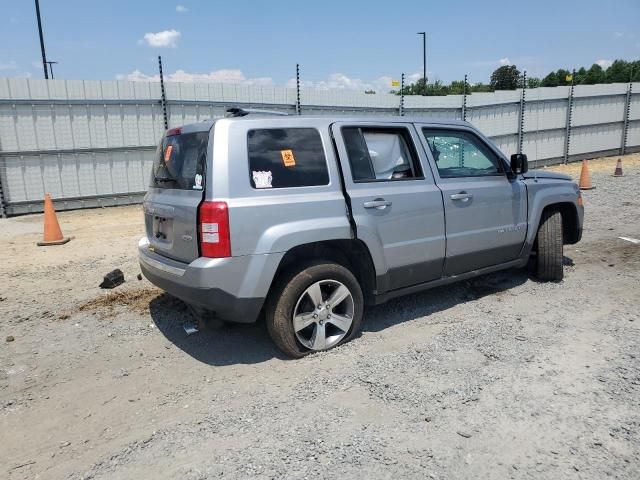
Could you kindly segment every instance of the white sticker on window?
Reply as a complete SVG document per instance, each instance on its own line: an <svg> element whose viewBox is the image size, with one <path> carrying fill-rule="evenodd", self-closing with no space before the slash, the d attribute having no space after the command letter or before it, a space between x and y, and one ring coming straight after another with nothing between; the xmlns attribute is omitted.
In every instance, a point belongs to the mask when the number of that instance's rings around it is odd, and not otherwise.
<svg viewBox="0 0 640 480"><path fill-rule="evenodd" d="M266 188L272 188L272 171L252 171L252 176L255 184L255 188L259 189Z"/></svg>
<svg viewBox="0 0 640 480"><path fill-rule="evenodd" d="M202 190L202 183L203 179L202 175L198 174L195 175L195 176L193 189Z"/></svg>

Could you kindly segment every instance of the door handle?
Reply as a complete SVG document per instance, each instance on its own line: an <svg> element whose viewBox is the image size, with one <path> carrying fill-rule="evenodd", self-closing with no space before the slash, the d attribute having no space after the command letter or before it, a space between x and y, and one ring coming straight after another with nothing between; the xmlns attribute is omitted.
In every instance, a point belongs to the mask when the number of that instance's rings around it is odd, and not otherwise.
<svg viewBox="0 0 640 480"><path fill-rule="evenodd" d="M392 205L392 201L387 201L381 198L377 198L376 200L370 201L365 202L364 205L365 208L374 208L380 210L384 209L387 207Z"/></svg>
<svg viewBox="0 0 640 480"><path fill-rule="evenodd" d="M460 200L465 201L470 199L474 196L472 194L465 192L461 192L456 194L451 194L450 197L453 200Z"/></svg>

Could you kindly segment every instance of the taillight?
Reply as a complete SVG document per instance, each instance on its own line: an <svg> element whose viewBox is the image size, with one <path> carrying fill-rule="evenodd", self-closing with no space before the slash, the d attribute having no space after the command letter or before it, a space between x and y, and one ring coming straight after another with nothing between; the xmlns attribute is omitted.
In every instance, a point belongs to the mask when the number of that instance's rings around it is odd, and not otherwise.
<svg viewBox="0 0 640 480"><path fill-rule="evenodd" d="M204 201L199 208L199 233L200 249L201 255L205 257L216 258L230 257L231 253L228 208L226 202L210 202Z"/></svg>
<svg viewBox="0 0 640 480"><path fill-rule="evenodd" d="M181 128L174 128L167 130L166 135L167 137L172 136L180 135L181 133Z"/></svg>

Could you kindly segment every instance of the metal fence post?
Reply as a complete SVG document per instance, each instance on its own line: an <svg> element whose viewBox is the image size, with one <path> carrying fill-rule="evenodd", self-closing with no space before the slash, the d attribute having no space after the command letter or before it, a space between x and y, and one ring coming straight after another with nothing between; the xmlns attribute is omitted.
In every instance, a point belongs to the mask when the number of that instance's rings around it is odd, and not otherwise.
<svg viewBox="0 0 640 480"><path fill-rule="evenodd" d="M564 157L564 163L567 164L569 155L570 144L571 126L572 114L574 99L574 88L575 68L572 73L571 85L568 100L567 112L566 123L565 140Z"/></svg>
<svg viewBox="0 0 640 480"><path fill-rule="evenodd" d="M625 154L627 139L628 141L628 130L630 110L631 105L632 89L633 84L629 81L626 98L626 103L624 113L624 123L621 141L620 155L624 155Z"/></svg>
<svg viewBox="0 0 640 480"><path fill-rule="evenodd" d="M3 178L3 170L2 165L7 161L1 158L0 159L0 218L7 218L6 210L6 206L4 193Z"/></svg>
<svg viewBox="0 0 640 480"><path fill-rule="evenodd" d="M519 115L518 136L518 143L517 152L518 154L522 153L524 133L525 106L526 104L526 69L523 73L523 85L521 94Z"/></svg>
<svg viewBox="0 0 640 480"><path fill-rule="evenodd" d="M404 116L404 73L402 73L401 76L401 88L400 97L399 114L400 116Z"/></svg>
<svg viewBox="0 0 640 480"><path fill-rule="evenodd" d="M164 125L166 131L168 128L168 121L166 101L165 86L164 87L163 70L161 56L158 56L159 72L160 79L161 95L161 103L163 111Z"/></svg>
<svg viewBox="0 0 640 480"><path fill-rule="evenodd" d="M466 115L467 105L466 107L467 101L467 74L465 74L464 79L463 92L462 113L462 120L466 122Z"/></svg>
<svg viewBox="0 0 640 480"><path fill-rule="evenodd" d="M296 113L297 115L301 115L300 91L300 73L299 64L296 64Z"/></svg>

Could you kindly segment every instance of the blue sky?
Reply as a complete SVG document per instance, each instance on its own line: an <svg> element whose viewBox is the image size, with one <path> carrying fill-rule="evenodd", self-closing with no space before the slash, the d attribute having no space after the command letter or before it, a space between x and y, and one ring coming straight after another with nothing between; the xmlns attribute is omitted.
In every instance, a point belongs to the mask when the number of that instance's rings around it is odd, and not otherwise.
<svg viewBox="0 0 640 480"><path fill-rule="evenodd" d="M403 70L412 80L420 77L422 69L422 45L416 32L427 30L427 67L430 79L438 78L446 82L468 75L471 82L488 81L491 72L501 64L514 63L530 75L543 76L551 70L607 62L617 58L631 60L640 58L640 0L539 1L535 2L499 1L368 1L326 0L319 2L279 0L174 1L156 0L40 0L48 59L60 62L55 68L56 78L79 79L145 79L157 74L157 55L162 54L166 72L174 80L200 80L285 85L295 76L295 63L300 62L304 83L321 87L386 89L391 78L398 78ZM0 0L0 76L27 76L43 78L33 0Z"/></svg>

